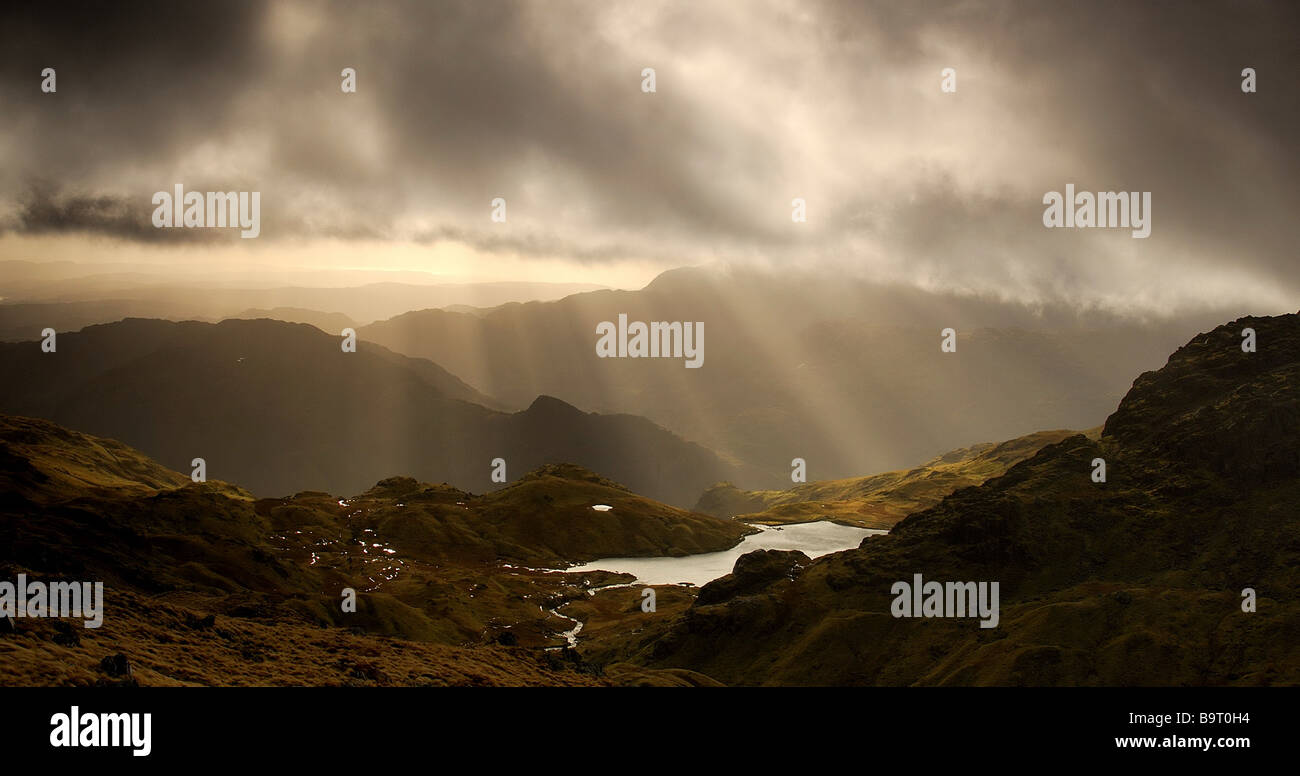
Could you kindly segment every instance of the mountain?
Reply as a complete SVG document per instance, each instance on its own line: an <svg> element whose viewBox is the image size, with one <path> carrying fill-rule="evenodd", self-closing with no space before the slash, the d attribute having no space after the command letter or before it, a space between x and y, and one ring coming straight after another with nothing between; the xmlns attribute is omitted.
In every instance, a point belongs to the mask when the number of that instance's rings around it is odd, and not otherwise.
<svg viewBox="0 0 1300 776"><path fill-rule="evenodd" d="M342 353L340 338L306 325L264 320L227 320L216 324L130 319L58 335L56 353L44 353L38 342L0 343L0 369L23 378L0 383L0 411L45 418L79 430L124 441L173 469L189 472L193 458L204 458L209 476L233 482L260 496L300 491L359 492L380 479L402 474L482 492L501 485L491 480L494 459L504 459L507 481L549 462L585 465L648 496L677 505L690 505L710 483L734 477L737 471L704 448L687 442L640 417L587 414L555 398L539 397L525 410L508 414L490 408L497 405L433 362L402 356L362 341L355 353Z"/></svg>
<svg viewBox="0 0 1300 776"><path fill-rule="evenodd" d="M568 295L602 288L596 284L511 281L495 282L447 282L444 277L428 273L314 269L305 270L235 267L224 269L208 266L196 269L182 265L14 261L0 259L0 341L17 341L34 338L47 326L62 332L133 317L215 321L231 317L249 317L244 311L282 308L312 311L312 315L337 314L363 323L387 318L409 311L452 306L488 308L507 303L558 299ZM298 323L303 314L290 312L284 319Z"/></svg>
<svg viewBox="0 0 1300 776"><path fill-rule="evenodd" d="M655 557L719 551L732 547L754 529L737 522L682 510L639 496L625 487L575 465L550 464L533 471L501 490L479 496L444 485L434 486L405 477L389 478L345 503L346 509L364 511L373 524L399 550L428 560L489 563L501 559L537 566L560 567L604 557ZM277 503L297 510L309 504L326 512L339 511L331 495L306 493Z"/></svg>
<svg viewBox="0 0 1300 776"><path fill-rule="evenodd" d="M585 594L584 586L623 580L606 573L568 575L529 567L542 564L561 565L602 555L673 555L729 548L749 529L734 522L679 510L643 497L572 464L543 467L498 492L482 496L400 477L389 478L351 499L310 491L283 498L256 499L242 489L220 482L194 483L119 442L76 432L39 419L0 415L0 579L95 580L105 583L103 625L90 630L58 620L0 617L0 684L487 684L608 684L567 652L543 653L532 648L563 645L572 622L549 611L561 602ZM637 670L626 681L680 684L678 673ZM345 587L356 591L357 611L345 612L340 601Z"/></svg>
<svg viewBox="0 0 1300 776"><path fill-rule="evenodd" d="M87 326L135 317L172 318L206 320L204 316L195 315L185 316L179 314L180 310L177 306L164 303L117 299L71 302L46 302L28 303L7 301L0 305L0 342L18 342L39 338L48 327L58 332L75 331Z"/></svg>
<svg viewBox="0 0 1300 776"><path fill-rule="evenodd" d="M965 488L899 522L887 535L867 538L859 548L810 561L797 552L744 555L732 575L705 586L691 608L667 626L627 638L607 659L630 659L646 667L689 669L732 684L1180 685L1293 684L1300 680L1300 470L1300 315L1242 318L1191 339L1158 370L1140 375L1096 439L1077 434L1049 446L977 487ZM936 582L998 581L1001 617L995 628L981 628L975 618L895 618L893 585L919 575ZM1256 330L1259 352L1242 352L1244 328ZM1093 481L1096 458L1105 460L1106 481Z"/></svg>
<svg viewBox="0 0 1300 776"><path fill-rule="evenodd" d="M339 334L346 328L355 328L359 325L347 316L340 313L326 313L315 310L289 307L279 307L271 309L250 308L228 317L243 319L259 319L263 318L293 323L306 323L331 334Z"/></svg>
<svg viewBox="0 0 1300 776"><path fill-rule="evenodd" d="M510 406L523 407L538 394L553 395L594 411L638 414L747 468L742 488L779 488L788 483L792 458L804 458L810 479L830 480L911 467L951 449L1046 429L1091 427L1116 405L1133 375L1158 365L1170 351L1200 329L1224 319L1218 313L1159 320L1134 320L1098 311L1018 305L994 299L932 292L791 270L783 273L690 267L664 273L642 290L579 293L556 301L512 304L472 314L443 309L412 312L362 328L360 336L403 354L432 360ZM631 321L704 322L704 364L687 369L681 358L597 358L595 329L600 322L616 323L622 313ZM941 329L956 329L957 352L941 352Z"/></svg>
<svg viewBox="0 0 1300 776"><path fill-rule="evenodd" d="M1072 431L1056 430L1035 433L997 444L984 443L948 452L910 470L900 470L862 477L800 484L783 491L743 491L728 483L721 483L705 492L695 506L696 511L755 524L776 525L826 519L866 528L888 529L911 513L933 505L959 488L973 486L1005 473L1010 467L1028 458L1045 446L1075 435ZM1096 439L1100 428L1087 434Z"/></svg>
<svg viewBox="0 0 1300 776"><path fill-rule="evenodd" d="M41 504L67 498L67 494L91 495L102 492L152 494L164 489L180 487L190 480L115 440L97 438L35 419L18 417L3 417L0 421L0 492L8 498L20 498Z"/></svg>

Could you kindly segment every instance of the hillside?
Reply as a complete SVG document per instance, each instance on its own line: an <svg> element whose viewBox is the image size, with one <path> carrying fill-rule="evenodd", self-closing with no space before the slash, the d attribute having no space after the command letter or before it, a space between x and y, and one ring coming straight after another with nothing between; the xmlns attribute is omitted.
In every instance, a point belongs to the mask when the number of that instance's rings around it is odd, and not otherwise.
<svg viewBox="0 0 1300 776"><path fill-rule="evenodd" d="M103 581L107 612L101 629L23 618L0 622L1 684L111 682L98 662L124 653L140 683L257 684L583 684L603 682L567 654L504 649L497 644L561 648L572 622L548 610L596 585L620 580L609 574L571 575L535 569L605 555L679 554L730 548L747 529L731 521L685 512L642 497L589 471L570 465L544 467L497 493L480 496L404 478L389 478L353 499L312 492L261 501L223 482L193 483L119 443L69 431L46 421L0 415L0 578L30 577ZM339 594L348 586L358 591L356 613L342 612ZM637 680L677 684L675 675L640 671ZM596 503L614 507L608 513L590 509Z"/></svg>
<svg viewBox="0 0 1300 776"><path fill-rule="evenodd" d="M241 319L259 319L263 318L292 323L306 323L331 334L339 334L346 328L357 328L357 322L342 313L335 313L292 307L278 307L271 309L250 308L227 317Z"/></svg>
<svg viewBox="0 0 1300 776"><path fill-rule="evenodd" d="M782 488L789 484L791 458L805 458L810 479L827 480L913 467L948 450L1046 429L1091 427L1115 407L1134 375L1154 367L1196 331L1225 319L1220 314L1142 321L1054 308L1033 308L980 297L932 292L810 273L680 269L664 273L642 290L580 293L555 301L508 305L472 315L441 309L412 312L362 328L362 337L398 352L438 362L478 389L518 408L540 394L557 396L591 411L640 415L745 467L740 488ZM679 358L595 358L596 325L616 321L621 312L631 321L697 321L705 323L704 366L687 370ZM957 352L940 351L940 330L957 329Z"/></svg>
<svg viewBox="0 0 1300 776"><path fill-rule="evenodd" d="M444 485L432 485L404 477L390 478L340 505L328 494L307 492L285 499L266 499L258 502L258 511L268 514L315 512L317 521L330 519L339 512L361 518L404 556L414 556L429 562L491 563L499 560L535 566L558 566L612 556L672 556L724 550L736 544L750 529L740 523L679 509L647 499L582 468L570 465L548 465L528 474L502 490L479 496ZM610 506L606 512L592 509L596 505Z"/></svg>
<svg viewBox="0 0 1300 776"><path fill-rule="evenodd" d="M177 471L190 472L193 458L204 458L211 477L236 483L256 494L270 496L304 490L356 493L384 478L402 474L480 492L501 486L491 481L493 459L505 459L507 481L547 463L569 462L592 468L652 498L688 507L708 484L736 476L736 470L705 449L685 441L640 417L588 414L549 396L536 399L526 410L510 413L492 409L496 404L436 364L360 341L356 353L342 353L339 337L306 325L264 320L227 320L217 324L130 319L59 335L57 353L43 353L38 342L0 343L0 370L25 377L0 384L0 411L50 419L64 426L123 441Z"/></svg>
<svg viewBox="0 0 1300 776"><path fill-rule="evenodd" d="M691 608L666 628L631 639L606 659L632 659L646 666L691 669L732 684L1291 685L1300 680L1300 515L1300 314L1268 318L1243 318L1193 338L1160 369L1139 376L1096 440L1078 434L1048 446L999 477L962 490L898 523L888 535L866 539L860 548L811 561L773 557L777 572L758 570L710 583ZM982 630L974 619L892 617L892 584L919 574L929 581L999 581L1002 614L996 628ZM1242 328L1256 328L1260 352L1241 352ZM1107 482L1091 481L1092 460L1106 459ZM1243 589L1256 590L1257 612L1242 611Z"/></svg>
<svg viewBox="0 0 1300 776"><path fill-rule="evenodd" d="M984 443L946 453L912 469L838 480L810 482L779 491L744 491L727 482L716 485L702 495L694 509L708 514L733 517L744 522L771 525L827 520L865 528L888 529L911 513L932 506L957 489L977 485L993 477L1002 475L1012 466L1028 458L1046 445L1056 443L1077 432L1057 430L1034 433L1000 443ZM1101 430L1097 429L1087 434L1094 439Z"/></svg>
<svg viewBox="0 0 1300 776"><path fill-rule="evenodd" d="M39 504L63 500L71 493L90 495L99 493L152 494L162 490L180 487L188 482L188 478L162 466L136 451L114 440L97 438L35 419L0 415L0 492L11 498L23 498Z"/></svg>

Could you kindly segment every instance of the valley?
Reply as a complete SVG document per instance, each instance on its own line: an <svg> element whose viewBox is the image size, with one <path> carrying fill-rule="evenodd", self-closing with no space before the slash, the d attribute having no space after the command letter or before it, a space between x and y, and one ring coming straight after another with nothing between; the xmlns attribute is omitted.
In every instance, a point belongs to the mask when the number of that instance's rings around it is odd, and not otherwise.
<svg viewBox="0 0 1300 776"><path fill-rule="evenodd" d="M56 619L0 620L1 683L98 684L984 684L1277 683L1294 678L1290 634L1300 621L1285 595L1298 584L1292 534L1297 483L1295 385L1300 364L1300 317L1246 318L1194 338L1159 370L1142 374L1104 426L1081 433L1058 429L956 449L912 469L749 492L723 482L700 488L695 510L671 506L575 463L546 463L483 493L391 474L346 497L317 489L270 497L218 479L198 483L127 445L36 418L0 415L0 579L100 580L104 586L103 625L88 631ZM897 580L991 580L995 611L933 620L930 605L899 619ZM1241 612L1238 592L1267 580L1258 615ZM297 346L334 340L306 327L266 330L298 334ZM127 321L149 337L168 336L176 325ZM1255 328L1264 347L1243 353L1237 329ZM454 378L424 368L416 377L456 390ZM1097 456L1109 462L1107 483L1088 477ZM77 362L82 380L112 364ZM539 408L568 417L567 404Z"/></svg>

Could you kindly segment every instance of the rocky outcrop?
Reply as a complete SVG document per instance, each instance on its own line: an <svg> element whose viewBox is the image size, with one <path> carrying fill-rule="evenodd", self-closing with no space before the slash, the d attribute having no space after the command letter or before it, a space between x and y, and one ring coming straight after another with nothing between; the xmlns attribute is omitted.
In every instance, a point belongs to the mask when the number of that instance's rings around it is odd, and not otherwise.
<svg viewBox="0 0 1300 776"><path fill-rule="evenodd" d="M978 487L960 489L935 506L909 515L887 535L868 538L859 549L822 557L786 577L755 585L718 584L654 641L629 647L630 658L647 666L695 670L731 684L819 684L1181 685L1292 684L1300 681L1300 494L1300 314L1243 319L1198 336L1174 354L1164 368L1140 376L1096 440L1083 435L1068 436ZM999 582L1000 622L983 629L973 617L895 617L892 584L919 574L930 580ZM1256 331L1257 352L1243 352L1241 331L1248 326ZM1092 477L1098 457L1107 465L1104 483Z"/></svg>
<svg viewBox="0 0 1300 776"><path fill-rule="evenodd" d="M758 550L743 555L737 560L732 573L706 584L700 591L696 600L696 605L705 605L759 591L768 585L781 579L793 578L811 559L800 551Z"/></svg>

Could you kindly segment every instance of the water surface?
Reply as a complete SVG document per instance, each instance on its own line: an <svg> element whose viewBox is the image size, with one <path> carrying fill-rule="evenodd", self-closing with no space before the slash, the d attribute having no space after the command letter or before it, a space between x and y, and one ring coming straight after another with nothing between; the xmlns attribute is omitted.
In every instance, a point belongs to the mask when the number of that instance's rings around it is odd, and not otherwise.
<svg viewBox="0 0 1300 776"><path fill-rule="evenodd" d="M731 572L736 560L743 554L761 549L798 550L813 558L830 553L857 547L865 536L886 533L880 530L856 528L824 521L776 527L756 526L762 531L745 537L737 546L724 551L675 557L635 558L605 558L569 568L570 573L599 570L634 574L639 584L654 585L688 583L700 586Z"/></svg>

